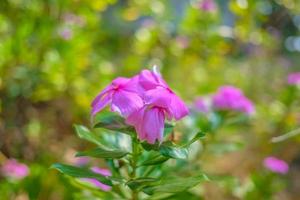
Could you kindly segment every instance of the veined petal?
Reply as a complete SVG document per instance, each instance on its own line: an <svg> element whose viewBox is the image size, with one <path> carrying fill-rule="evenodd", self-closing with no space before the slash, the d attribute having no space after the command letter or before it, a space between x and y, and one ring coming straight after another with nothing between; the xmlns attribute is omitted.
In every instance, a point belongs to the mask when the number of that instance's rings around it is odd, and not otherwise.
<svg viewBox="0 0 300 200"><path fill-rule="evenodd" d="M189 111L187 107L183 101L177 96L174 93L172 94L171 103L169 107L169 111L173 117L177 120L178 120L188 115Z"/></svg>
<svg viewBox="0 0 300 200"><path fill-rule="evenodd" d="M138 135L138 138L141 140L145 140L146 138L146 132L144 132L143 127L144 115L146 108L146 106L143 107L132 113L127 117L126 122L128 124L134 126Z"/></svg>
<svg viewBox="0 0 300 200"><path fill-rule="evenodd" d="M160 86L168 88L167 84L166 83L161 77L158 73L155 73L148 70L143 70L139 75L139 82L144 89L146 90L150 90L156 88L158 86Z"/></svg>
<svg viewBox="0 0 300 200"><path fill-rule="evenodd" d="M93 99L91 106L92 104L92 107L96 105L100 100L101 102L101 100L103 97L105 95L110 91L113 89L112 85L108 85L105 89L104 87L104 90L103 90L96 96L94 100Z"/></svg>
<svg viewBox="0 0 300 200"><path fill-rule="evenodd" d="M154 89L150 90L145 93L144 98L145 104L150 104L148 105L156 106L164 108L168 108L171 104L171 101L172 95L167 89L161 87Z"/></svg>
<svg viewBox="0 0 300 200"><path fill-rule="evenodd" d="M94 105L92 105L92 114L93 116L98 112L100 111L111 102L111 98L112 94L110 91L107 95L106 93L105 95L102 99L98 99L97 103L96 101Z"/></svg>
<svg viewBox="0 0 300 200"><path fill-rule="evenodd" d="M139 95L135 93L122 90L117 90L113 95L112 99L112 103L111 107L113 111L119 111L122 116L126 116L126 117L143 106L143 101Z"/></svg>
<svg viewBox="0 0 300 200"><path fill-rule="evenodd" d="M141 95L145 92L145 89L140 85L139 80L139 76L137 75L133 77L122 87L122 89L127 91L129 92L133 92L138 94Z"/></svg>
<svg viewBox="0 0 300 200"><path fill-rule="evenodd" d="M155 140L161 141L163 140L164 124L165 119L164 112L161 108L153 107L153 108L146 110L144 117L143 126L143 130L146 134L146 139L148 143L153 144L157 141Z"/></svg>
<svg viewBox="0 0 300 200"><path fill-rule="evenodd" d="M123 77L119 77L117 78L112 81L112 85L115 86L122 86L124 85L129 81L131 80L128 78Z"/></svg>

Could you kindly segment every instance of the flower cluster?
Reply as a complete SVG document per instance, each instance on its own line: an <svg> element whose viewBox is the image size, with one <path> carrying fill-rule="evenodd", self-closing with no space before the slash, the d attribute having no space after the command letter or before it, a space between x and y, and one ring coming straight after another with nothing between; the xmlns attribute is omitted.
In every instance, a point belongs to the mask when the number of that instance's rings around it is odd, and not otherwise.
<svg viewBox="0 0 300 200"><path fill-rule="evenodd" d="M286 162L275 157L271 157L273 156L269 157L268 157L264 159L263 163L264 167L276 173L282 174L286 174L288 172L289 168L288 164Z"/></svg>
<svg viewBox="0 0 300 200"><path fill-rule="evenodd" d="M144 70L139 74L131 78L125 78L121 77L117 78L109 85L96 97L92 103L92 115L94 115L110 104L111 111L117 112L121 115L126 118L126 123L135 127L139 140L145 140L149 143L153 144L157 140L161 142L163 138L164 124L166 119L171 120L173 119L178 120L182 118L188 114L188 109L184 102L173 92L154 67L154 71Z"/></svg>
<svg viewBox="0 0 300 200"><path fill-rule="evenodd" d="M27 165L20 163L17 160L13 159L10 159L6 160L1 168L1 171L4 176L9 178L16 179L21 179L25 177L29 174L29 170L27 166Z"/></svg>
<svg viewBox="0 0 300 200"><path fill-rule="evenodd" d="M288 84L293 85L300 85L300 72L295 72L297 73L292 73L288 75Z"/></svg>
<svg viewBox="0 0 300 200"><path fill-rule="evenodd" d="M212 101L213 107L220 110L233 110L246 113L247 114L252 114L254 111L254 107L252 103L248 98L244 96L243 92L239 89L232 86L223 86L218 89L217 93L213 96Z"/></svg>

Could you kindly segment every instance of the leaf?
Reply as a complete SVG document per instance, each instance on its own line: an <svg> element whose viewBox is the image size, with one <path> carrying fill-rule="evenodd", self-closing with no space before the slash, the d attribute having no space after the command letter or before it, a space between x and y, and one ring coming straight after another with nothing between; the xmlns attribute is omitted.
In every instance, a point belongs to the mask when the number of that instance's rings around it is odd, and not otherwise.
<svg viewBox="0 0 300 200"><path fill-rule="evenodd" d="M78 178L94 178L106 185L112 186L112 183L110 179L109 181L109 178L100 174L95 173L90 170L85 168L81 168L73 166L58 163L54 163L50 168L52 168L56 169L62 173L63 173L70 176Z"/></svg>
<svg viewBox="0 0 300 200"><path fill-rule="evenodd" d="M121 150L107 150L99 147L95 148L95 149L83 152L79 152L74 156L78 157L83 156L88 156L100 158L113 158L111 159L117 158L115 159L121 158L127 155L129 153Z"/></svg>
<svg viewBox="0 0 300 200"><path fill-rule="evenodd" d="M166 136L173 132L174 126L174 125L166 123L164 125L164 136Z"/></svg>
<svg viewBox="0 0 300 200"><path fill-rule="evenodd" d="M158 155L154 156L142 162L139 166L143 166L156 165L160 164L168 160L170 158L161 155Z"/></svg>
<svg viewBox="0 0 300 200"><path fill-rule="evenodd" d="M159 149L159 151L162 155L170 158L181 159L186 159L188 156L188 150L186 148L182 148L174 146L168 145L161 145Z"/></svg>
<svg viewBox="0 0 300 200"><path fill-rule="evenodd" d="M154 144L150 144L146 142L142 142L141 144L143 148L147 151L152 151L150 150L158 151L160 146L161 145L157 142Z"/></svg>
<svg viewBox="0 0 300 200"><path fill-rule="evenodd" d="M153 183L158 181L157 179L153 178L143 177L145 178L141 177L143 178L138 178L131 180L130 180L125 184L127 185L133 190L140 189L150 184L154 184Z"/></svg>
<svg viewBox="0 0 300 200"><path fill-rule="evenodd" d="M143 191L147 194L151 195L155 193L175 193L182 192L191 188L208 179L207 178L205 175L204 175L203 174L193 177L184 178L180 177L167 177L158 183L154 185L143 188Z"/></svg>
<svg viewBox="0 0 300 200"><path fill-rule="evenodd" d="M98 137L94 134L87 128L85 126L79 125L74 125L76 132L79 138L81 138L98 145L99 146L103 146L100 142L100 138Z"/></svg>
<svg viewBox="0 0 300 200"><path fill-rule="evenodd" d="M124 133L131 135L135 131L133 127L126 124L124 118L123 118L117 114L112 112L105 112L107 113L103 113L96 115L95 122L93 126L95 128L104 128L109 130L116 131Z"/></svg>
<svg viewBox="0 0 300 200"><path fill-rule="evenodd" d="M182 146L184 147L188 147L195 142L201 138L204 138L206 134L204 132L200 131L189 141L189 142Z"/></svg>

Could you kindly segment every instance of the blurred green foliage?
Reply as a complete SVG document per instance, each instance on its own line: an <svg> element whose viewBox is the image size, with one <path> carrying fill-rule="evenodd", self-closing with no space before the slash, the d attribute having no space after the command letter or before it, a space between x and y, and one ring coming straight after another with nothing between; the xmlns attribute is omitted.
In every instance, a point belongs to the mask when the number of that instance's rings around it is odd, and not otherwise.
<svg viewBox="0 0 300 200"><path fill-rule="evenodd" d="M243 89L245 93L256 105L256 115L246 124L231 125L218 130L218 136L211 140L214 145L211 152L201 156L203 167L215 174L233 176L239 180L222 178L219 184L209 183L205 188L205 199L231 199L235 198L262 199L276 196L281 199L291 199L299 196L299 184L295 181L299 176L299 137L294 137L280 143L270 143L271 138L300 127L299 89L286 86L286 75L290 72L300 70L299 62L300 42L300 0L216 0L216 10L201 10L201 0L92 0L0 0L0 151L7 157L14 157L27 163L31 169L31 176L18 183L8 181L0 176L0 191L2 199L15 199L21 196L31 199L74 199L76 195L81 199L78 189L71 187L66 178L58 176L47 168L54 162L61 161L73 162L74 149L84 150L88 143L83 143L78 140L72 130L72 123L89 124L90 102L97 93L116 76L131 76L144 68L148 68L155 64L159 66L167 82L188 102L192 102L196 96L208 95L224 84L231 84ZM287 160L293 170L289 178L289 188L275 190L259 172L263 170L261 163L262 158L273 153ZM264 192L251 185L258 182L271 186ZM226 146L226 142L237 142L235 146ZM273 179L281 184L282 178ZM244 147L238 146L241 141Z"/></svg>

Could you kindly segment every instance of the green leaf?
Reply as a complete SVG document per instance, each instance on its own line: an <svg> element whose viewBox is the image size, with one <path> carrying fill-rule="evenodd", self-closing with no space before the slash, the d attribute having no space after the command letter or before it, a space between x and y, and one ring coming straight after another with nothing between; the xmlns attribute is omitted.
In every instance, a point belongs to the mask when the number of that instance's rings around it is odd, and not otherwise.
<svg viewBox="0 0 300 200"><path fill-rule="evenodd" d="M133 190L140 189L150 184L152 184L158 181L157 179L153 178L143 177L145 178L138 178L131 180L130 180L125 184L127 185Z"/></svg>
<svg viewBox="0 0 300 200"><path fill-rule="evenodd" d="M160 145L157 141L155 144L150 144L147 142L142 142L141 144L143 148L147 151L152 151L150 150L158 151L160 147Z"/></svg>
<svg viewBox="0 0 300 200"><path fill-rule="evenodd" d="M54 163L50 168L52 168L56 169L62 173L63 173L70 176L78 178L94 178L103 183L104 184L112 186L112 183L110 179L109 181L109 178L100 174L95 173L90 170L85 168L81 168L73 166L58 163Z"/></svg>
<svg viewBox="0 0 300 200"><path fill-rule="evenodd" d="M158 155L154 156L142 162L139 166L143 166L156 165L160 164L168 160L170 158L161 155Z"/></svg>
<svg viewBox="0 0 300 200"><path fill-rule="evenodd" d="M79 125L74 125L76 132L79 138L81 138L98 145L99 146L103 146L100 142L100 138L98 137L87 128L85 126Z"/></svg>
<svg viewBox="0 0 300 200"><path fill-rule="evenodd" d="M197 133L189 142L182 146L184 147L188 147L195 142L201 138L204 138L206 134L203 132L201 131Z"/></svg>
<svg viewBox="0 0 300 200"><path fill-rule="evenodd" d="M147 186L143 188L143 191L148 194L151 195L155 193L176 193L185 191L193 187L206 180L207 180L207 177L204 175L202 174L197 176L185 178L179 177L167 177L162 180L154 185L150 186Z"/></svg>
<svg viewBox="0 0 300 200"><path fill-rule="evenodd" d="M174 125L166 123L164 125L164 136L166 136L173 132L174 129Z"/></svg>
<svg viewBox="0 0 300 200"><path fill-rule="evenodd" d="M175 147L177 146L166 145L162 144L159 149L159 151L162 155L170 158L181 159L186 159L188 156L188 150L185 148Z"/></svg>
<svg viewBox="0 0 300 200"><path fill-rule="evenodd" d="M133 127L126 124L124 118L123 118L117 114L112 112L106 112L96 115L95 120L95 122L93 126L95 128L102 128L114 131L116 131L128 134L130 135L135 131Z"/></svg>
<svg viewBox="0 0 300 200"><path fill-rule="evenodd" d="M100 158L107 158L118 159L123 157L127 155L129 153L121 150L107 150L99 147L92 150L83 152L78 152L76 155L76 157L84 156L88 156Z"/></svg>

